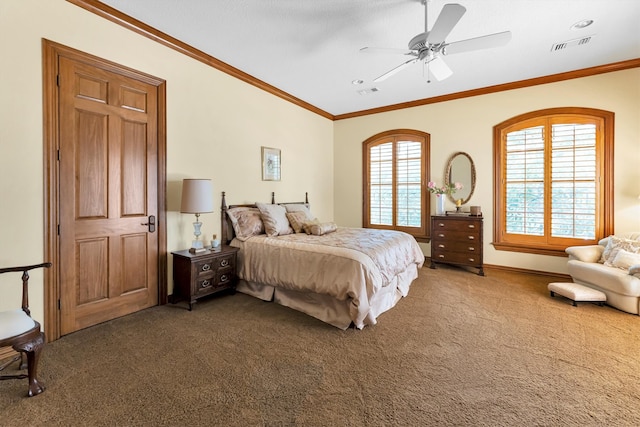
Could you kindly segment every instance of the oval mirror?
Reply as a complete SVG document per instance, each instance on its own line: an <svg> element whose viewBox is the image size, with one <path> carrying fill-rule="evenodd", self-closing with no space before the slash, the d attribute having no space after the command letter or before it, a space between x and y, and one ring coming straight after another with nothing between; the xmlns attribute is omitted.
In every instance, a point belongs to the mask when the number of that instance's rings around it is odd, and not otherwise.
<svg viewBox="0 0 640 427"><path fill-rule="evenodd" d="M475 166L471 157L466 152L457 152L450 157L445 174L445 184L449 184L458 182L462 184L462 189L456 191L454 194L448 195L449 200L454 203L461 198L461 204L467 204L475 190L476 176Z"/></svg>

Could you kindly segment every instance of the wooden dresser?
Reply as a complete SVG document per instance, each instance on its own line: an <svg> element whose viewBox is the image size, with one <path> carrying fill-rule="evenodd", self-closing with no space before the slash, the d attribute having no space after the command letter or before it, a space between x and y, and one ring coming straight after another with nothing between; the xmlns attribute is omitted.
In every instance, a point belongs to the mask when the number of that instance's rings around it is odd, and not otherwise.
<svg viewBox="0 0 640 427"><path fill-rule="evenodd" d="M484 277L483 264L483 221L482 217L464 215L437 215L431 217L431 263L430 268L436 268L436 263L442 263L479 268L478 274Z"/></svg>
<svg viewBox="0 0 640 427"><path fill-rule="evenodd" d="M236 283L236 255L239 248L224 246L219 249L209 251L199 254L192 254L187 250L172 252L173 258L173 274L174 284L173 303L180 301L188 301L190 311L193 305L199 298L226 290L234 291Z"/></svg>

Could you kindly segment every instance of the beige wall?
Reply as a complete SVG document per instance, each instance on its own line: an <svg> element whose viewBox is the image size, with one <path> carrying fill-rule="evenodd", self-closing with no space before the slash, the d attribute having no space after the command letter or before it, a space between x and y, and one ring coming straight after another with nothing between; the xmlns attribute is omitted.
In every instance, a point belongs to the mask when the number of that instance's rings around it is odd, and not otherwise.
<svg viewBox="0 0 640 427"><path fill-rule="evenodd" d="M481 205L484 218L484 241L485 263L551 272L566 273L566 258L515 253L495 250L491 244L493 233L493 165L492 130L494 125L514 116L527 112L546 108L572 106L596 108L615 112L615 232L640 231L640 99L640 68L488 95L487 95L334 122L334 143L335 221L343 225L359 226L362 222L362 164L362 141L382 131L400 128L420 130L431 134L431 179L442 184L448 157L456 151L465 151L473 158L477 173L476 189L469 205ZM424 243L423 252L430 254L430 246ZM453 209L453 204L448 201L448 209Z"/></svg>
<svg viewBox="0 0 640 427"><path fill-rule="evenodd" d="M167 80L167 161L168 199L167 233L169 251L188 247L193 231L193 216L179 213L182 178L212 178L216 195L226 190L228 203L238 203L260 201L269 202L272 190L280 201L300 201L308 191L314 212L320 219L333 220L333 123L328 120L184 56L62 0L2 0L0 4L0 50L4 58L0 90L0 267L43 262L43 189L42 78L41 39L45 38ZM270 182L261 180L261 145L282 149L282 181ZM0 277L0 283L6 290L7 282L15 283L11 291L1 290L0 309L20 307L20 276ZM32 274L31 305L35 319L43 321L43 293L40 272ZM220 213L202 215L203 233L209 237L220 230Z"/></svg>

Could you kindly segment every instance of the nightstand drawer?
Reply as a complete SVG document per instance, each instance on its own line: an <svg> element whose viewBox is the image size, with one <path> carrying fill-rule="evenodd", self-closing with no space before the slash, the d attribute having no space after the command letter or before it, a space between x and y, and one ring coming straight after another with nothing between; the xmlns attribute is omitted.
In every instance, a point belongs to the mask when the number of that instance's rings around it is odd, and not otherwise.
<svg viewBox="0 0 640 427"><path fill-rule="evenodd" d="M194 263L194 265L195 271L198 276L210 274L216 270L216 268L214 264L214 260L205 260L197 262Z"/></svg>

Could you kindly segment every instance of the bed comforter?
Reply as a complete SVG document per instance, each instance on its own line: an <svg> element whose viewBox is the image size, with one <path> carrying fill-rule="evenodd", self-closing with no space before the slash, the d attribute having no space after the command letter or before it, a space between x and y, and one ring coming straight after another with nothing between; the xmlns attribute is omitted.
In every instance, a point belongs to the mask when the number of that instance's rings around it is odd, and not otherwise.
<svg viewBox="0 0 640 427"><path fill-rule="evenodd" d="M264 235L254 236L243 242L236 239L230 245L240 247L238 273L240 279L250 282L270 285L276 288L325 295L348 303L352 321L359 328L363 327L372 309L372 302L378 293L388 291L387 286L397 286L400 277L412 268L417 272L424 262L424 256L418 244L410 234L396 231L339 227L336 232L320 236L308 235L302 233L272 237ZM399 291L405 297L409 286L403 286Z"/></svg>

